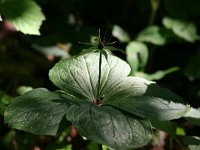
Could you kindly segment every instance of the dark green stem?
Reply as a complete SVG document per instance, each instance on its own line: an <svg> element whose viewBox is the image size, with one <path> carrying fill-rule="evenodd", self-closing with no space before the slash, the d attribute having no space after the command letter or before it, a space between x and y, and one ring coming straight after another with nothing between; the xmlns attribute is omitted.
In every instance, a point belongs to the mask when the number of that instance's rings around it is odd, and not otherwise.
<svg viewBox="0 0 200 150"><path fill-rule="evenodd" d="M99 145L99 150L102 150L103 149L101 144L97 144Z"/></svg>
<svg viewBox="0 0 200 150"><path fill-rule="evenodd" d="M186 149L184 145L175 137L172 136L172 138L184 149L182 150Z"/></svg>
<svg viewBox="0 0 200 150"><path fill-rule="evenodd" d="M169 150L173 150L173 139L170 135L169 144Z"/></svg>
<svg viewBox="0 0 200 150"><path fill-rule="evenodd" d="M158 8L159 8L160 0L151 0L151 5L152 11L150 15L149 24L150 25L152 25L154 22Z"/></svg>
<svg viewBox="0 0 200 150"><path fill-rule="evenodd" d="M102 57L102 50L99 50L99 71L98 80L97 93L97 100L100 100L100 96L99 98L100 94L100 87L101 75L101 71Z"/></svg>

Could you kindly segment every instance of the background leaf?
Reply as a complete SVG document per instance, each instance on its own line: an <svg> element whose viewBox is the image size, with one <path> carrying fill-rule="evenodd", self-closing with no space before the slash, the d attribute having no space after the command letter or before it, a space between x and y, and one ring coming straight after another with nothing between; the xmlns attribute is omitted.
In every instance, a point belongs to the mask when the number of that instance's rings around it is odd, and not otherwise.
<svg viewBox="0 0 200 150"><path fill-rule="evenodd" d="M133 75L137 70L142 69L143 71L147 63L148 57L148 49L146 45L140 42L132 41L134 42L131 42L127 45L126 50L127 56L127 60L130 66L131 66L131 71Z"/></svg>
<svg viewBox="0 0 200 150"><path fill-rule="evenodd" d="M163 20L163 23L165 27L172 30L176 35L185 40L189 42L194 42L199 39L199 36L197 35L197 31L196 27L194 23L183 20L170 18L169 17L165 17Z"/></svg>
<svg viewBox="0 0 200 150"><path fill-rule="evenodd" d="M19 87L18 87L17 91L19 95L22 95L29 91L33 90L33 88L29 86L21 86Z"/></svg>
<svg viewBox="0 0 200 150"><path fill-rule="evenodd" d="M81 135L82 135L91 140L93 140L97 142L97 143L104 144L108 146L117 150L125 150L125 149L141 147L147 144L151 138L151 127L149 121L136 118L130 117L113 108L109 106L104 106L100 107L91 103L86 103L84 104L78 105L74 105L70 107L67 113L67 119L72 122L72 123Z"/></svg>
<svg viewBox="0 0 200 150"><path fill-rule="evenodd" d="M161 29L159 26L148 26L148 27L141 31L138 35L136 39L139 41L143 42L147 42L157 45L162 45L166 44L167 36L166 38L167 34L165 33L166 34L162 34Z"/></svg>
<svg viewBox="0 0 200 150"><path fill-rule="evenodd" d="M62 44L66 49L64 49L60 47L58 46L60 45L52 46L42 46L34 44L32 45L34 49L38 50L37 51L46 55L51 55L57 57L66 58L66 59L70 57L70 55L68 51L67 50L67 49L69 50L71 46L72 45L68 43L66 44Z"/></svg>
<svg viewBox="0 0 200 150"><path fill-rule="evenodd" d="M0 89L0 115L3 115L5 110L6 110L8 104L9 105L10 104L13 98L5 93L5 91L1 91Z"/></svg>
<svg viewBox="0 0 200 150"><path fill-rule="evenodd" d="M167 75L176 71L180 69L177 67L173 67L165 70L159 70L155 72L150 74L148 73L141 72L137 72L136 71L135 76L138 76L144 78L148 80L159 80L163 78Z"/></svg>
<svg viewBox="0 0 200 150"><path fill-rule="evenodd" d="M5 123L8 123L11 127L36 134L43 135L56 135L58 131L61 122L64 116L69 105L64 97L62 97L62 94L54 92L50 92L46 89L42 88L38 88L33 90L26 93L22 96L15 98L11 104L6 110L4 114Z"/></svg>
<svg viewBox="0 0 200 150"><path fill-rule="evenodd" d="M124 43L125 42L129 42L130 40L130 38L127 32L124 31L120 26L116 25L113 26L112 35L117 38L120 42Z"/></svg>
<svg viewBox="0 0 200 150"><path fill-rule="evenodd" d="M41 25L43 20L45 20L45 17L41 10L40 6L36 4L33 0L20 0L20 5L18 0L6 0L4 1L0 1L0 7L2 15L13 25L15 26L16 30L20 31L25 34L41 35L40 34L39 29Z"/></svg>

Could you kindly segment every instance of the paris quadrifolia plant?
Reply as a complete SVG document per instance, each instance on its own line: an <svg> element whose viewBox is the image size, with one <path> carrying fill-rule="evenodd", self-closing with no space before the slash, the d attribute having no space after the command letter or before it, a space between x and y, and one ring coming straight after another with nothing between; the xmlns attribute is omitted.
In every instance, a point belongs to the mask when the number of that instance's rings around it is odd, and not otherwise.
<svg viewBox="0 0 200 150"><path fill-rule="evenodd" d="M129 64L123 60L115 56L111 53L112 47L106 46L102 40L98 37L98 42L88 49L84 49L78 56L68 60L63 59L54 66L49 72L49 77L53 84L60 89L52 92L44 88L37 88L25 93L25 94L14 99L5 112L5 122L13 128L39 135L57 135L63 128L67 128L70 122L81 135L100 144L104 144L113 149L118 150L123 150L133 148L138 148L148 144L152 137L152 122L161 122L181 118L187 111L189 106L185 105L181 98L169 90L158 86L155 82L146 80L140 77L129 76L131 70Z"/></svg>

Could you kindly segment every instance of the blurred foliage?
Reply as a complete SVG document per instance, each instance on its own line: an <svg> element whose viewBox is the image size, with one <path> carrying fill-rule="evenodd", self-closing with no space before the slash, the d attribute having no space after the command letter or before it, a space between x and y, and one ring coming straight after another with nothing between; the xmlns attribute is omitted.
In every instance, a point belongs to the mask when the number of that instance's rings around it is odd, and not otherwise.
<svg viewBox="0 0 200 150"><path fill-rule="evenodd" d="M58 1L54 0L49 1L47 0L0 0L0 105L0 149L13 150L64 149L70 149L77 150L81 149L92 150L96 150L100 149L97 144L90 141L85 140L69 128L60 135L56 137L42 136L38 136L11 129L4 123L3 112L15 96L22 94L28 89L18 88L22 86L33 87L45 87L52 90L56 89L51 83L48 78L48 70L58 61L62 58L69 58L77 54L84 48L89 46L78 42L86 43L90 42L90 35L98 36L98 29L101 29L102 36L109 42L118 41L112 45L128 52L125 55L117 51L113 53L129 62L132 68L132 74L151 80L157 80L158 84L170 89L184 98L185 102L192 106L191 110L186 115L184 119L176 120L176 125L165 123L156 126L170 134L166 134L155 131L155 137L159 142L153 142L143 149L163 148L170 149L169 144L174 150L183 149L182 144L189 145L190 150L198 150L200 144L199 139L194 141L186 139L186 142L180 144L175 137L177 133L175 131L176 126L181 127L187 136L200 136L199 122L200 92L200 54L199 40L200 22L200 1L196 0L131 0L103 0L99 1L87 0L62 0ZM134 45L134 48L129 47L131 43L141 43L143 46ZM163 137L164 139L164 144L160 144ZM41 36L31 36L28 34L39 35ZM173 135L173 139L168 135ZM104 146L103 149L108 149Z"/></svg>
<svg viewBox="0 0 200 150"><path fill-rule="evenodd" d="M15 0L1 0L0 3L0 9L3 15L11 24L15 26L16 30L23 32L25 34L29 34L40 35L39 29L42 23L42 22L45 18L42 12L41 13L41 9L34 1L30 0L21 0L19 5L19 1Z"/></svg>

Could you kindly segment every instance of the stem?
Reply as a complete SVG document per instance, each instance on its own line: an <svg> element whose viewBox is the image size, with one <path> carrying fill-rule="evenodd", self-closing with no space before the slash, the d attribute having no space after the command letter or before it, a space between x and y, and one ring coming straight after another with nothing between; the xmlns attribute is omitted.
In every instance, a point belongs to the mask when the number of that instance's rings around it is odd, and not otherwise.
<svg viewBox="0 0 200 150"><path fill-rule="evenodd" d="M97 100L100 100L100 96L99 98L100 94L100 85L101 75L101 71L102 57L102 50L99 50L99 71L98 80L97 93Z"/></svg>
<svg viewBox="0 0 200 150"><path fill-rule="evenodd" d="M172 150L173 150L173 139L170 135L169 140L169 149Z"/></svg>
<svg viewBox="0 0 200 150"><path fill-rule="evenodd" d="M158 8L159 8L160 1L158 0L151 0L151 4L152 10L151 15L150 13L149 25L152 25L154 22Z"/></svg>
<svg viewBox="0 0 200 150"><path fill-rule="evenodd" d="M184 149L185 149L185 146L175 137L173 137L174 140Z"/></svg>
<svg viewBox="0 0 200 150"><path fill-rule="evenodd" d="M102 145L101 144L97 144L99 145L99 150L103 150Z"/></svg>
<svg viewBox="0 0 200 150"><path fill-rule="evenodd" d="M12 142L14 150L18 150L18 146L15 138L13 141L12 139Z"/></svg>

